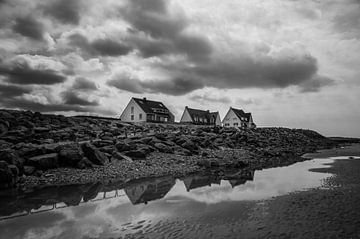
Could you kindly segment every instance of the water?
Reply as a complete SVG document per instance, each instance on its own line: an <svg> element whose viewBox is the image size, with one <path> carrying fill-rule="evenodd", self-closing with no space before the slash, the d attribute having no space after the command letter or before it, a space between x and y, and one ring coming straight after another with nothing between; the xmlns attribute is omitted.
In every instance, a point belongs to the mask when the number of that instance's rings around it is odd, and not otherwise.
<svg viewBox="0 0 360 239"><path fill-rule="evenodd" d="M209 176L195 176L179 179L168 177L124 184L119 183L99 184L91 184L79 186L53 187L31 192L21 195L0 195L0 238L7 238L136 238L146 233L146 238L161 238L161 236L176 238L187 238L191 237L206 238L217 238L228 233L235 233L235 229L240 227L256 210L262 210L263 200L297 191L307 190L311 188L321 187L323 180L331 176L331 174L311 172L308 169L330 167L326 164L332 163L336 158L310 160L298 163L289 166L255 171L228 172L226 181Z"/></svg>

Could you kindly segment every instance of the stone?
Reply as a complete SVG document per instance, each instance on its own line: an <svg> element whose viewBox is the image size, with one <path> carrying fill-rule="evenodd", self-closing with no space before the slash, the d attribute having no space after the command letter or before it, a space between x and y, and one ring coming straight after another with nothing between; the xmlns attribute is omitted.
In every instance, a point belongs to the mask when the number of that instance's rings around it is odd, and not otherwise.
<svg viewBox="0 0 360 239"><path fill-rule="evenodd" d="M28 176L31 175L33 175L36 169L35 167L31 166L24 166L24 174Z"/></svg>
<svg viewBox="0 0 360 239"><path fill-rule="evenodd" d="M33 166L38 169L45 170L55 168L59 167L58 166L58 155L57 153L53 153L51 154L47 154L33 157L29 159L28 158L27 164L30 164L28 165Z"/></svg>
<svg viewBox="0 0 360 239"><path fill-rule="evenodd" d="M16 176L14 175L9 167L8 163L4 161L0 161L0 188L9 188L15 186L16 180Z"/></svg>
<svg viewBox="0 0 360 239"><path fill-rule="evenodd" d="M116 149L120 152L134 150L137 148L136 145L130 145L124 142L119 142L115 144Z"/></svg>
<svg viewBox="0 0 360 239"><path fill-rule="evenodd" d="M98 165L104 165L108 159L105 154L99 151L96 147L89 143L85 143L81 145L82 151L83 149L84 154L93 164Z"/></svg>
<svg viewBox="0 0 360 239"><path fill-rule="evenodd" d="M124 160L129 162L133 162L133 160L129 157L119 152L115 152L117 151L113 152L112 157L112 161L113 159L120 160Z"/></svg>
<svg viewBox="0 0 360 239"><path fill-rule="evenodd" d="M65 166L67 166L76 167L81 160L83 159L84 155L80 147L77 143L69 143L71 144L66 144L58 146L56 149L56 150L58 153L59 157L59 161L60 165Z"/></svg>
<svg viewBox="0 0 360 239"><path fill-rule="evenodd" d="M160 151L160 152L167 153L172 153L175 151L170 147L168 146L163 143L155 143L154 147Z"/></svg>
<svg viewBox="0 0 360 239"><path fill-rule="evenodd" d="M77 168L81 169L92 168L94 167L92 163L88 158L85 157L79 161L77 165Z"/></svg>
<svg viewBox="0 0 360 239"><path fill-rule="evenodd" d="M130 150L132 151L128 151L124 152L125 155L133 159L134 160L145 160L146 158L146 153L145 155L144 151L140 150Z"/></svg>
<svg viewBox="0 0 360 239"><path fill-rule="evenodd" d="M5 151L0 151L0 160L6 161L8 164L12 165L16 165L19 171L20 175L22 175L23 171L24 159L19 157L17 153L14 152L16 151L10 150L3 150Z"/></svg>

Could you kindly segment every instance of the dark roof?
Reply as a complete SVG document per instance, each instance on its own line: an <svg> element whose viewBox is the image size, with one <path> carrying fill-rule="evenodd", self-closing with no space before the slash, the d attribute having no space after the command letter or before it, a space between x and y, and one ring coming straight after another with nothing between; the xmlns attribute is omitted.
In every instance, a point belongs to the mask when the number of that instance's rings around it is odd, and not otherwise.
<svg viewBox="0 0 360 239"><path fill-rule="evenodd" d="M245 113L243 110L239 109L231 108L238 118L239 116L240 120L241 118L245 118L245 121L248 122L250 121L251 113Z"/></svg>
<svg viewBox="0 0 360 239"><path fill-rule="evenodd" d="M171 114L167 107L161 102L156 101L148 100L145 98L142 99L138 98L133 98L135 101L141 108L145 113L149 113L164 114L168 115Z"/></svg>
<svg viewBox="0 0 360 239"><path fill-rule="evenodd" d="M213 112L196 109L194 109L187 107L186 108L188 111L193 121L195 121L194 117L197 116L195 117L200 117L204 118L209 119L214 116L217 117L218 113L219 112Z"/></svg>

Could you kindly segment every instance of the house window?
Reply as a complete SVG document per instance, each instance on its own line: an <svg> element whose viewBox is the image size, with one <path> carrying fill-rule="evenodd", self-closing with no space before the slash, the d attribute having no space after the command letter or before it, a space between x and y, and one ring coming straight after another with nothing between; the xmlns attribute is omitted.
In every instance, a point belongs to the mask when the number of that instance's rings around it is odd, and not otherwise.
<svg viewBox="0 0 360 239"><path fill-rule="evenodd" d="M139 114L139 119L142 120L142 114Z"/></svg>
<svg viewBox="0 0 360 239"><path fill-rule="evenodd" d="M238 123L235 123L232 125L237 127L238 125Z"/></svg>
<svg viewBox="0 0 360 239"><path fill-rule="evenodd" d="M225 126L229 126L229 123L225 123Z"/></svg>
<svg viewBox="0 0 360 239"><path fill-rule="evenodd" d="M168 118L165 117L164 120L166 122L168 122Z"/></svg>
<svg viewBox="0 0 360 239"><path fill-rule="evenodd" d="M134 115L131 115L131 120L134 120Z"/></svg>
<svg viewBox="0 0 360 239"><path fill-rule="evenodd" d="M134 112L134 107L132 105L131 110L132 115Z"/></svg>

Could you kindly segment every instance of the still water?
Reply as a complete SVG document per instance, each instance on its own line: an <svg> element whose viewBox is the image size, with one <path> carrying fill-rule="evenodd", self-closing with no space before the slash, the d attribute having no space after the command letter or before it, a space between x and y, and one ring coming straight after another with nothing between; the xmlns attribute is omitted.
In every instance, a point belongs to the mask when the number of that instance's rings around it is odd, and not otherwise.
<svg viewBox="0 0 360 239"><path fill-rule="evenodd" d="M21 194L0 194L0 238L106 238L218 238L227 235L231 235L233 228L238 227L251 216L251 214L261 206L264 200L293 192L322 186L323 180L331 176L331 174L311 172L308 169L330 167L326 164L333 162L336 158L307 160L289 166L253 171L230 172L226 180L221 180L205 175L199 175L178 179L168 177L135 182L125 184L113 182L105 184L99 183L76 186L51 187Z"/></svg>

